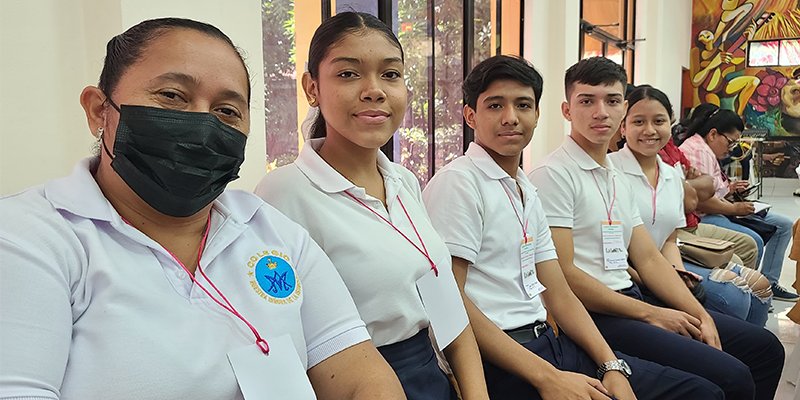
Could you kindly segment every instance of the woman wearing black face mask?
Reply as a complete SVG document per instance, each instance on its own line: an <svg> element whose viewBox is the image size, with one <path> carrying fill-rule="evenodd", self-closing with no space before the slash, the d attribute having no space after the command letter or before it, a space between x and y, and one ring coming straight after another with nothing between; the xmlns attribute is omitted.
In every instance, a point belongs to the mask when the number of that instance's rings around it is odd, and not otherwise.
<svg viewBox="0 0 800 400"><path fill-rule="evenodd" d="M249 81L244 63L230 39L215 27L189 20L167 18L142 22L110 41L99 87L87 87L80 96L90 129L101 141L101 153L78 164L71 175L0 200L0 360L0 398L206 399L273 398L403 398L400 385L373 345L337 272L306 232L251 194L224 190L242 164L249 125Z"/></svg>

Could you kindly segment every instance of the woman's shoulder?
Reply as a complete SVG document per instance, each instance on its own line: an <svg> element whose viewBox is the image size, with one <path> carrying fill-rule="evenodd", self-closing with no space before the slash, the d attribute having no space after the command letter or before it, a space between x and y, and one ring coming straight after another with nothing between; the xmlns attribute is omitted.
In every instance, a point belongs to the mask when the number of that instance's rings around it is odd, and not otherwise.
<svg viewBox="0 0 800 400"><path fill-rule="evenodd" d="M3 268L34 268L59 270L66 277L73 276L79 267L85 260L85 247L75 232L76 216L60 211L46 196L43 184L18 193L0 198L0 251L18 261L11 264L3 262Z"/></svg>

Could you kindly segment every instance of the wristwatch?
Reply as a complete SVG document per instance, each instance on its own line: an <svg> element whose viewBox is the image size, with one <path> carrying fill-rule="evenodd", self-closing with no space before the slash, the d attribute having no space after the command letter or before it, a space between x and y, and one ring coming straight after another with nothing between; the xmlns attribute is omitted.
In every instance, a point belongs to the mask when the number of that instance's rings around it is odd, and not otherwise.
<svg viewBox="0 0 800 400"><path fill-rule="evenodd" d="M604 363L598 368L597 373L598 379L602 380L606 372L611 371L618 371L622 373L625 378L629 378L632 374L632 370L625 360L621 359L616 359Z"/></svg>

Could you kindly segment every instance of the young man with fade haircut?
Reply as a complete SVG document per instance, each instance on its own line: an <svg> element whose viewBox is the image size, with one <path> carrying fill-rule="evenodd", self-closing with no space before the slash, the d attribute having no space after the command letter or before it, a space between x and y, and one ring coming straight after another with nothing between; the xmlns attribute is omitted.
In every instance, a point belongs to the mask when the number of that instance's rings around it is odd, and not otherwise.
<svg viewBox="0 0 800 400"><path fill-rule="evenodd" d="M531 139L538 120L543 81L538 72L525 60L509 56L494 56L478 64L463 83L466 102L464 116L467 124L475 130L475 142L471 143L465 155L453 161L435 175L423 192L423 198L434 226L446 242L452 256L454 270L484 361L484 370L491 397L505 399L609 399L652 399L723 398L722 391L710 381L689 373L612 351L602 337L585 309L570 289L560 269L548 226L537 192L519 167L521 153ZM546 321L549 311L561 329L557 337Z"/></svg>
<svg viewBox="0 0 800 400"><path fill-rule="evenodd" d="M642 223L634 197L651 193L635 194L606 157L608 142L623 120L626 108L624 96L627 77L624 69L609 59L595 57L582 60L568 69L565 76L566 101L562 104L562 114L570 123L570 133L561 146L549 155L529 176L539 190L562 270L570 286L590 312L598 328L612 348L628 354L699 375L713 382L725 391L726 399L773 399L785 357L782 345L770 332L743 321L705 309L689 292L670 264L659 252ZM645 299L628 272L630 266L656 298Z"/></svg>

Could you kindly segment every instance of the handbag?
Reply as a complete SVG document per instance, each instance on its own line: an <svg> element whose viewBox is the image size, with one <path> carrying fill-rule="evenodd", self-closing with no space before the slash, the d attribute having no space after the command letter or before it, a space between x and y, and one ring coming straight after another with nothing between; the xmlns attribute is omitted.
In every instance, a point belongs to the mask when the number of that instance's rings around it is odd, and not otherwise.
<svg viewBox="0 0 800 400"><path fill-rule="evenodd" d="M692 235L692 236L679 240L678 244L682 258L685 260L707 268L724 268L731 260L734 253L735 243L728 241Z"/></svg>
<svg viewBox="0 0 800 400"><path fill-rule="evenodd" d="M762 239L765 245L777 230L777 226L774 225L765 221L761 215L753 214L739 217L733 216L726 216L730 221L745 227L757 233Z"/></svg>

